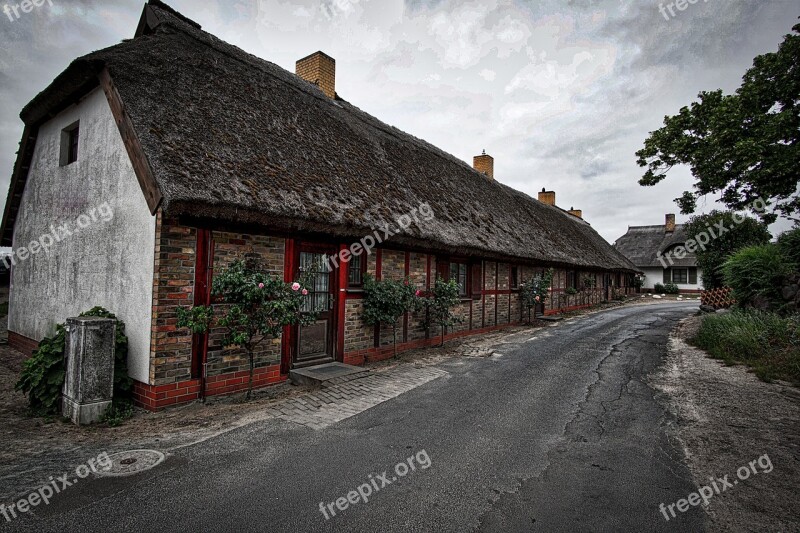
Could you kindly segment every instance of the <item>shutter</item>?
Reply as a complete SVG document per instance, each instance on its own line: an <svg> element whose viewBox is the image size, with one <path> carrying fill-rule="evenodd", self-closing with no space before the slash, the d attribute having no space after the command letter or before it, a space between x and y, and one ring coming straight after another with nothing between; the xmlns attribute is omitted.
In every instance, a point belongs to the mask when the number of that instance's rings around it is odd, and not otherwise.
<svg viewBox="0 0 800 533"><path fill-rule="evenodd" d="M471 267L471 294L474 299L478 299L481 297L483 286L483 282L482 267L481 263L474 263Z"/></svg>
<svg viewBox="0 0 800 533"><path fill-rule="evenodd" d="M690 267L689 270L688 276L688 280L689 284L697 284L697 268L695 267Z"/></svg>
<svg viewBox="0 0 800 533"><path fill-rule="evenodd" d="M666 284L671 282L671 269L668 268L663 270L663 283Z"/></svg>

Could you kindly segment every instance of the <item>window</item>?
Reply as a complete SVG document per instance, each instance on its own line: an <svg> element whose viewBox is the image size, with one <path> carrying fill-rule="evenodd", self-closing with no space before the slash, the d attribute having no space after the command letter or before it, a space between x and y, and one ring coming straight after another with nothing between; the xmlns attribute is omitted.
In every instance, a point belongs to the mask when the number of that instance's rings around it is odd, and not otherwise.
<svg viewBox="0 0 800 533"><path fill-rule="evenodd" d="M573 271L568 271L567 274L566 286L565 288L577 289L577 272Z"/></svg>
<svg viewBox="0 0 800 533"><path fill-rule="evenodd" d="M78 160L79 137L79 122L76 122L63 130L62 129L61 141L60 166L65 166L75 162Z"/></svg>
<svg viewBox="0 0 800 533"><path fill-rule="evenodd" d="M519 282L518 267L512 266L510 270L510 280L509 285L511 289L519 289Z"/></svg>
<svg viewBox="0 0 800 533"><path fill-rule="evenodd" d="M348 265L348 286L352 288L363 287L363 278L366 271L367 259L363 253L361 254L351 256Z"/></svg>
<svg viewBox="0 0 800 533"><path fill-rule="evenodd" d="M678 284L684 284L688 283L688 268L672 268L672 282Z"/></svg>
<svg viewBox="0 0 800 533"><path fill-rule="evenodd" d="M456 280L459 286L459 296L465 296L468 294L467 289L468 289L467 282L467 265L464 263L451 262L449 269L449 280Z"/></svg>
<svg viewBox="0 0 800 533"><path fill-rule="evenodd" d="M446 281L455 280L459 286L459 296L463 297L467 297L470 293L471 288L469 284L470 280L475 281L475 265L480 269L480 264L473 265L473 274L471 279L469 273L469 265L465 262L451 261L439 259L437 262L437 275ZM474 295L474 286L472 292ZM481 279L479 274L478 279Z"/></svg>

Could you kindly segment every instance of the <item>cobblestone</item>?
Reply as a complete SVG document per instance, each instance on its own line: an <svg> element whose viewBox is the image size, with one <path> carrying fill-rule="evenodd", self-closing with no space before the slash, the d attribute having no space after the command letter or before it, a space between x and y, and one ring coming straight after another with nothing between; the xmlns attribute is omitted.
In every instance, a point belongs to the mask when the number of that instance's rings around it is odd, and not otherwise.
<svg viewBox="0 0 800 533"><path fill-rule="evenodd" d="M390 371L375 373L360 373L355 378L347 376L326 382L321 389L296 398L290 398L279 404L268 409L268 414L274 417L302 425L315 430L323 429L335 423L351 417L447 374L446 371L433 367L414 368L410 367L400 367Z"/></svg>

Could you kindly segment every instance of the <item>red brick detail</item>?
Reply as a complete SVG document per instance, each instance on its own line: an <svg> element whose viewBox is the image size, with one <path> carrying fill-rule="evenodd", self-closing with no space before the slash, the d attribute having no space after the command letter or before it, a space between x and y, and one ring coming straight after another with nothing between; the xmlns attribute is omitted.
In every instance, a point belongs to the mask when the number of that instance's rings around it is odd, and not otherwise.
<svg viewBox="0 0 800 533"><path fill-rule="evenodd" d="M31 355L38 348L39 342L14 332L8 330L8 342L9 346L17 351L26 355Z"/></svg>
<svg viewBox="0 0 800 533"><path fill-rule="evenodd" d="M545 316L578 310L586 309L593 307L592 304L588 304L584 305L579 305L549 310L546 310L544 313Z"/></svg>
<svg viewBox="0 0 800 533"><path fill-rule="evenodd" d="M161 385L148 385L134 380L133 394L135 405L151 411L157 411L172 405L176 405L191 402L200 398L202 382L199 378L185 381ZM248 387L248 378L249 372L239 372L208 377L205 395L210 396L229 394L246 391ZM287 376L280 374L280 365L275 365L255 369L253 379L253 390L286 381Z"/></svg>
<svg viewBox="0 0 800 533"><path fill-rule="evenodd" d="M391 358L394 354L394 350L392 345L380 347L348 352L344 354L344 364L361 365L368 361L373 362L379 361ZM445 335L445 341L452 340L458 338L486 333L503 329L516 325L522 324L522 322L513 322L497 326L492 326L474 330L463 330ZM438 336L426 339L420 339L403 343L398 343L397 348L397 353L411 350L439 345L441 342L441 337Z"/></svg>

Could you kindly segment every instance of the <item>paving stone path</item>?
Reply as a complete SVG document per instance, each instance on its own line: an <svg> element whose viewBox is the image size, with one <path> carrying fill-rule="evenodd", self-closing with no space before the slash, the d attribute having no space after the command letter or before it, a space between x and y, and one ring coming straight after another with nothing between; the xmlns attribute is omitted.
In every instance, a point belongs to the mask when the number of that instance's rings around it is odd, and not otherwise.
<svg viewBox="0 0 800 533"><path fill-rule="evenodd" d="M289 399L277 405L271 407L266 411L269 415L319 430L358 414L385 401L389 400L447 374L444 370L427 366L422 368L410 367L400 367L383 373L366 372L327 381L319 389L304 395Z"/></svg>

